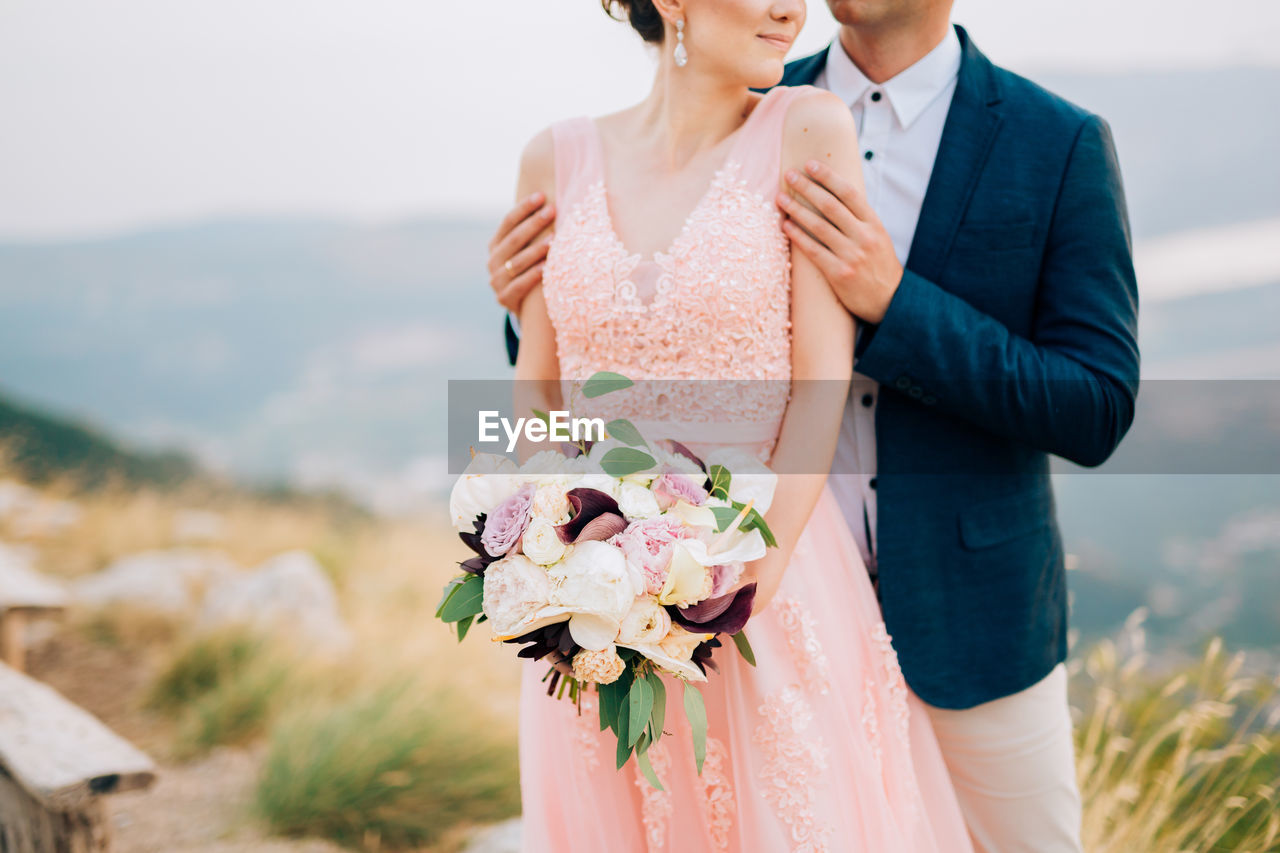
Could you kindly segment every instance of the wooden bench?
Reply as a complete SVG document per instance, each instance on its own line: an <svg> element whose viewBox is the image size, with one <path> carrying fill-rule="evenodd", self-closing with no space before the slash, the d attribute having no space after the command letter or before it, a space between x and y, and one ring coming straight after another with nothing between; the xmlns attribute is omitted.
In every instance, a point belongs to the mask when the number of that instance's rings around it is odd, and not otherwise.
<svg viewBox="0 0 1280 853"><path fill-rule="evenodd" d="M0 849L8 853L27 853L108 851L111 844L111 829L101 798L110 793L146 788L155 781L155 767L150 758L102 724L96 717L67 700L52 688L0 663Z"/></svg>
<svg viewBox="0 0 1280 853"><path fill-rule="evenodd" d="M29 568L7 547L0 545L0 660L16 670L23 671L25 662L25 627L29 618L40 615L60 614L66 609L68 600L67 592L59 585Z"/></svg>

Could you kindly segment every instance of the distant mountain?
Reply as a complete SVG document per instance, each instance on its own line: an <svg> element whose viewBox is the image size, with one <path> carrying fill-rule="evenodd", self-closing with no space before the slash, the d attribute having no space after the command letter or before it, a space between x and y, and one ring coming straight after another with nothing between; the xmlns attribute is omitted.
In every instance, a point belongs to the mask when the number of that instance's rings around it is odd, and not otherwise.
<svg viewBox="0 0 1280 853"><path fill-rule="evenodd" d="M200 474L198 466L188 454L178 451L129 450L105 437L89 426L64 419L21 405L0 395L0 451L6 459L6 469L18 475L26 482L40 485L67 477L80 487L91 489L114 483L127 487L146 485L167 489L187 483Z"/></svg>

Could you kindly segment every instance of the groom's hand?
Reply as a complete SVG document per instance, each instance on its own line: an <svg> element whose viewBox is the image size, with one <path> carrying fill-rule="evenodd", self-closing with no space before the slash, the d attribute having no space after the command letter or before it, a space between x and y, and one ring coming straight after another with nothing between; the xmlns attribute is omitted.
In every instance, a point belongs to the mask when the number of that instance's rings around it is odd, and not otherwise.
<svg viewBox="0 0 1280 853"><path fill-rule="evenodd" d="M846 308L857 318L876 325L881 322L903 275L891 238L868 202L861 188L817 161L806 163L806 174L790 169L784 174L791 193L780 193L776 203L787 216L782 228L795 246L810 259L824 276Z"/></svg>
<svg viewBox="0 0 1280 853"><path fill-rule="evenodd" d="M547 204L542 192L535 192L507 213L489 244L488 270L491 277L490 284L500 304L513 313L518 314L520 305L527 293L541 281L543 265L551 237L538 238L553 222L555 215L554 205Z"/></svg>

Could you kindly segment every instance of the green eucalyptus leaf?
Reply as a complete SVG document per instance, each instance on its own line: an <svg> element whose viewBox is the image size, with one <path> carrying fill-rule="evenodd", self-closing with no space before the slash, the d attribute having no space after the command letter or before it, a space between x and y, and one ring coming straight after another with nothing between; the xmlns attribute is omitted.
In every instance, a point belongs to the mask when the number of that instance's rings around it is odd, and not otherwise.
<svg viewBox="0 0 1280 853"><path fill-rule="evenodd" d="M586 398L594 398L618 390L624 389L631 386L633 382L624 376L615 372L601 371L594 374L584 382L582 393Z"/></svg>
<svg viewBox="0 0 1280 853"><path fill-rule="evenodd" d="M652 743L657 743L661 736L665 720L666 692L665 684L657 672L651 671L647 676L653 695L653 702L650 723L651 734L650 738Z"/></svg>
<svg viewBox="0 0 1280 853"><path fill-rule="evenodd" d="M652 787L659 791L665 791L653 768L647 753L650 744L646 735L642 735L636 745L636 757L639 768Z"/></svg>
<svg viewBox="0 0 1280 853"><path fill-rule="evenodd" d="M466 576L459 576L449 581L444 587L435 612L436 618L440 617L444 607L448 601L456 592L466 579Z"/></svg>
<svg viewBox="0 0 1280 853"><path fill-rule="evenodd" d="M711 508L716 520L716 528L717 532L723 532L730 525L740 512L740 508L716 506Z"/></svg>
<svg viewBox="0 0 1280 853"><path fill-rule="evenodd" d="M616 755L616 768L620 770L625 764L631 753L633 741L629 737L629 702L623 701L620 706L615 726L618 736Z"/></svg>
<svg viewBox="0 0 1280 853"><path fill-rule="evenodd" d="M647 443L632 422L626 419L615 419L606 424L605 429L608 436L630 446L647 446Z"/></svg>
<svg viewBox="0 0 1280 853"><path fill-rule="evenodd" d="M686 682L683 691L683 700L685 711L691 727L697 774L701 774L706 753L707 721L705 706L700 693L692 684Z"/></svg>
<svg viewBox="0 0 1280 853"><path fill-rule="evenodd" d="M711 465L708 473L710 478L711 484L709 491L712 496L727 499L731 482L731 474L729 470L721 465Z"/></svg>
<svg viewBox="0 0 1280 853"><path fill-rule="evenodd" d="M612 477L622 477L652 468L656 463L653 457L642 451L626 447L615 447L607 452L601 459L600 463L603 470Z"/></svg>
<svg viewBox="0 0 1280 853"><path fill-rule="evenodd" d="M634 680L629 692L628 707L629 705L628 738L630 744L634 744L643 733L652 713L654 699L653 690L647 678L639 678Z"/></svg>
<svg viewBox="0 0 1280 853"><path fill-rule="evenodd" d="M441 608L440 617L444 622L456 622L468 617L474 616L483 612L483 578L473 575L462 582L458 588L443 604Z"/></svg>
<svg viewBox="0 0 1280 853"><path fill-rule="evenodd" d="M457 626L458 639L460 643L465 637L474 620L474 616L468 616L458 621Z"/></svg>
<svg viewBox="0 0 1280 853"><path fill-rule="evenodd" d="M732 635L732 638L738 650L746 662L753 666L756 666L756 661L753 650L749 642L744 629Z"/></svg>

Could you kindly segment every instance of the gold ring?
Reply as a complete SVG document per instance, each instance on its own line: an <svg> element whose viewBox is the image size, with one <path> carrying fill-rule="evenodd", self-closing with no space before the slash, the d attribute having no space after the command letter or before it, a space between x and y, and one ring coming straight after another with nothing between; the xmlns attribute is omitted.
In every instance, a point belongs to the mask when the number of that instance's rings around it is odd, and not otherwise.
<svg viewBox="0 0 1280 853"><path fill-rule="evenodd" d="M504 268L509 275L514 275L512 260L508 259L504 264Z"/></svg>

